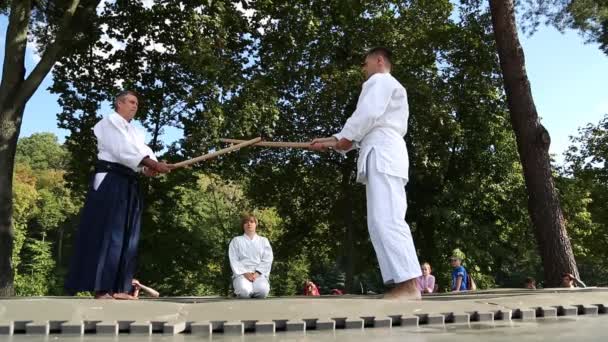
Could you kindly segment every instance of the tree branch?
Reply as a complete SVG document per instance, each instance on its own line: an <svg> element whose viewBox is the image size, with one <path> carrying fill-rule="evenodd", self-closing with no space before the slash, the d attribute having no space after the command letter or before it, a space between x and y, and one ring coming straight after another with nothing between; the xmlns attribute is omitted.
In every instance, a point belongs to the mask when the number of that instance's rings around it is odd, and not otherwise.
<svg viewBox="0 0 608 342"><path fill-rule="evenodd" d="M85 6L79 6L81 0L71 0L66 9L65 13L62 18L59 30L54 41L46 49L39 62L31 73L24 82L19 91L16 103L25 103L33 94L42 82L59 58L62 51L65 47L65 43L69 41L73 36L74 26L74 18L80 15L86 15L87 12L95 9L99 1L92 1Z"/></svg>
<svg viewBox="0 0 608 342"><path fill-rule="evenodd" d="M20 1L12 1L12 4L6 36L6 45L4 55L2 79L0 85L0 108L4 108L6 99L12 98L16 85L23 81L24 73L25 54L27 43L28 27L31 14L31 9L32 5L31 0L24 0Z"/></svg>

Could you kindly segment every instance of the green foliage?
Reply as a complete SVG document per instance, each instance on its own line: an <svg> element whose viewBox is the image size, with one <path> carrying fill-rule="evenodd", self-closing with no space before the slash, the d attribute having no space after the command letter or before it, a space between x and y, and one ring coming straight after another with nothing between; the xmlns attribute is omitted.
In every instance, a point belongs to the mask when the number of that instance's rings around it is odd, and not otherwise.
<svg viewBox="0 0 608 342"><path fill-rule="evenodd" d="M566 29L572 29L579 30L581 34L585 36L588 42L598 43L602 51L608 55L608 3L604 0L527 0L520 3L524 10L524 26L535 30L540 24L542 19L545 19L545 23L553 26L563 32Z"/></svg>
<svg viewBox="0 0 608 342"><path fill-rule="evenodd" d="M489 289L496 287L496 283L495 280L493 276L481 273L475 270L468 270L470 273L470 275L475 283L478 290ZM512 287L521 287L521 285L516 285ZM523 281L520 283L523 284Z"/></svg>
<svg viewBox="0 0 608 342"><path fill-rule="evenodd" d="M9 11L11 3L12 0L8 0L0 3L0 14L3 15L8 15L10 11Z"/></svg>
<svg viewBox="0 0 608 342"><path fill-rule="evenodd" d="M54 135L49 133L41 133L19 140L16 159L19 161L15 169L13 194L14 212L15 246L13 253L13 266L15 270L15 286L17 295L32 295L61 294L63 269L66 261L62 258L64 235L64 230L74 230L72 222L79 209L81 204L74 199L63 178L65 172L61 169L69 157Z"/></svg>
<svg viewBox="0 0 608 342"><path fill-rule="evenodd" d="M608 140L608 114L596 125L590 124L579 130L579 136L572 138L572 144L564 156L568 165L561 170L561 176L557 182L569 233L571 237L574 251L578 261L582 279L589 285L608 285L608 266L607 262L608 232L607 195L608 191L608 168L606 162L608 158L607 144Z"/></svg>
<svg viewBox="0 0 608 342"><path fill-rule="evenodd" d="M13 254L12 258L13 262L13 269L16 269L21 262L20 252L26 239L27 223L33 215L35 206L38 196L35 186L35 177L32 173L30 168L26 165L17 164L15 168L15 173L13 189L13 224L15 235Z"/></svg>
<svg viewBox="0 0 608 342"><path fill-rule="evenodd" d="M27 238L24 247L21 251L23 262L20 263L15 279L17 295L24 296L37 296L56 293L55 265L55 261L52 254L52 244L47 241L43 241L31 238Z"/></svg>
<svg viewBox="0 0 608 342"><path fill-rule="evenodd" d="M325 262L321 264L323 267L321 270L318 265L315 271L315 275L311 280L317 284L321 294L330 294L332 289L337 289L344 290L345 284L345 272L341 269L337 263L329 264ZM362 279L363 282L366 279Z"/></svg>
<svg viewBox="0 0 608 342"><path fill-rule="evenodd" d="M271 294L278 296L303 295L304 282L308 279L308 277L310 266L310 260L308 260L303 256L299 256L293 259L285 260L280 259L273 263L273 274L270 279L271 283Z"/></svg>
<svg viewBox="0 0 608 342"><path fill-rule="evenodd" d="M60 170L64 169L68 160L67 152L63 146L59 144L56 136L51 133L35 133L28 137L20 139L19 143L17 147L16 163L27 164L34 170L44 170L51 169Z"/></svg>

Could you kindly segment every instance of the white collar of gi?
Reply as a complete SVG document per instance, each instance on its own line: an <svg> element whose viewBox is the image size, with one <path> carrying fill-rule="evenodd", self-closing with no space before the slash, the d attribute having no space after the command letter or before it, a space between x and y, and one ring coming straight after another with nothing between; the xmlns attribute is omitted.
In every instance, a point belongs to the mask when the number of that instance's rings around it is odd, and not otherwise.
<svg viewBox="0 0 608 342"><path fill-rule="evenodd" d="M242 235L248 240L252 241L256 240L259 236L258 237L257 233L252 237L254 238L249 238L249 236L245 233Z"/></svg>
<svg viewBox="0 0 608 342"><path fill-rule="evenodd" d="M115 111L111 114L113 115L122 122L127 125L130 124L130 121L127 120L121 115Z"/></svg>
<svg viewBox="0 0 608 342"><path fill-rule="evenodd" d="M389 75L390 77L391 73L387 71L388 72L379 72L375 73L369 77L366 81L366 82L371 80L375 78L382 77L388 75Z"/></svg>

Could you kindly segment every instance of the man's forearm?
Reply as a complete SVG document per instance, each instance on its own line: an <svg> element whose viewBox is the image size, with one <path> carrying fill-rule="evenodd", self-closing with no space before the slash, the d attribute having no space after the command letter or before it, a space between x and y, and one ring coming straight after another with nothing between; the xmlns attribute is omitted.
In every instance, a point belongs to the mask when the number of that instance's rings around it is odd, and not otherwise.
<svg viewBox="0 0 608 342"><path fill-rule="evenodd" d="M151 168L150 169L160 173L167 173L171 171L174 167L171 165L169 165L164 162L158 162L154 160L148 156L147 156L141 160L140 165L147 166L145 167Z"/></svg>
<svg viewBox="0 0 608 342"><path fill-rule="evenodd" d="M153 297L159 297L159 292L149 287L140 284L141 289L149 295Z"/></svg>

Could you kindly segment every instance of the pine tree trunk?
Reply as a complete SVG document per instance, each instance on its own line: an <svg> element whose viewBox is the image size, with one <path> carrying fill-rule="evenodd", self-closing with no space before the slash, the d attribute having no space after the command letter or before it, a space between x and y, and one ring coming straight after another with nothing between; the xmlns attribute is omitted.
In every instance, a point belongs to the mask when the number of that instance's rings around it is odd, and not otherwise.
<svg viewBox="0 0 608 342"><path fill-rule="evenodd" d="M549 154L550 136L539 120L531 92L530 85L526 72L524 54L518 38L515 20L513 0L490 0L490 5L495 39L500 62L512 125L514 130L528 194L528 207L544 268L546 286L559 286L562 273L567 272L578 277L578 272L571 245L566 229L558 195L555 188Z"/></svg>

